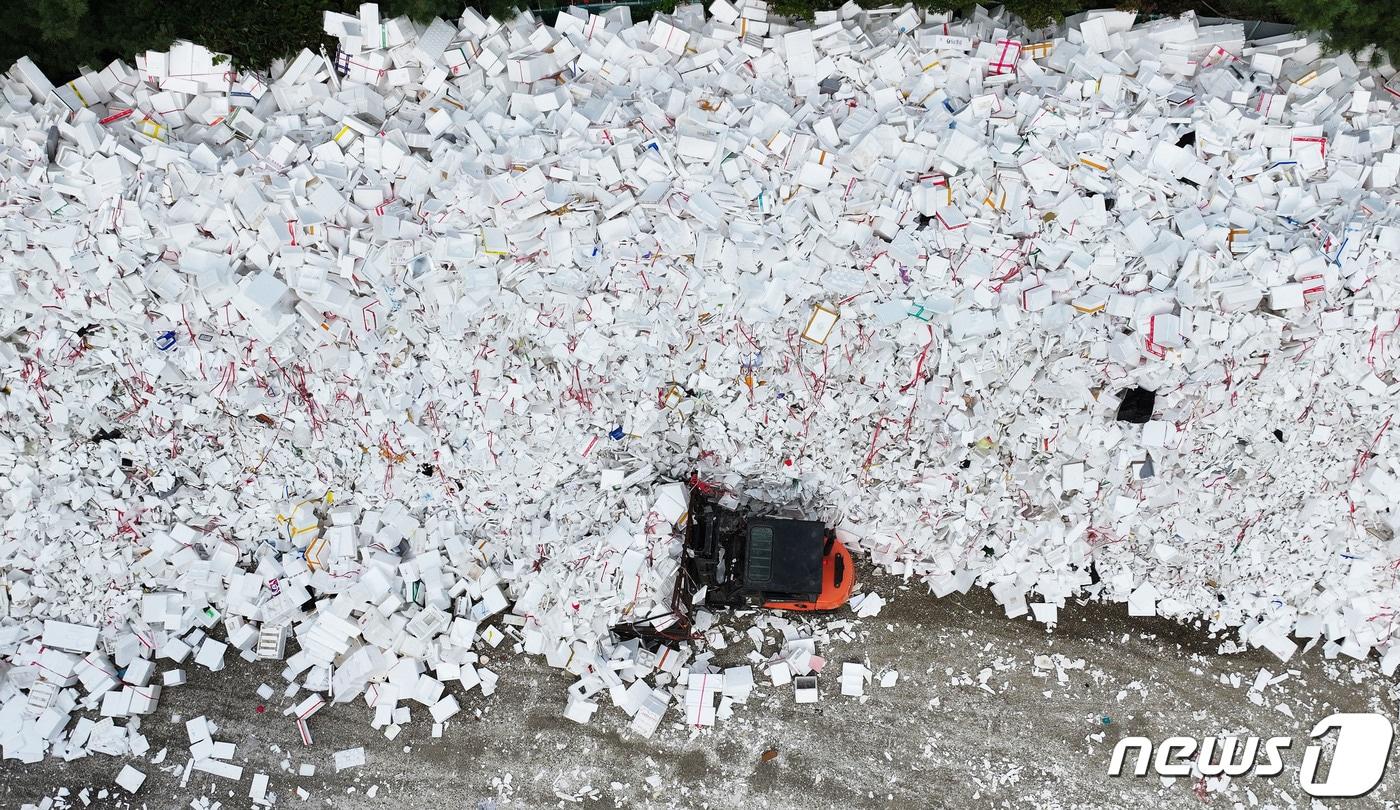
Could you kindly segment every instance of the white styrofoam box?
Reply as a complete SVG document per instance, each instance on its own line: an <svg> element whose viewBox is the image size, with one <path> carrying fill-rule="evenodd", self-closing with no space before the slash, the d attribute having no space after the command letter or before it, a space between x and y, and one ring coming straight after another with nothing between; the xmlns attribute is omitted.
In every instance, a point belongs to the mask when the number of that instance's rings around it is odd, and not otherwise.
<svg viewBox="0 0 1400 810"><path fill-rule="evenodd" d="M42 642L46 646L83 653L95 651L100 632L99 628L51 620L45 620L43 628Z"/></svg>
<svg viewBox="0 0 1400 810"><path fill-rule="evenodd" d="M1288 309L1303 306L1305 302L1304 295L1305 285L1300 283L1291 283L1274 286L1269 291L1269 306L1274 309Z"/></svg>

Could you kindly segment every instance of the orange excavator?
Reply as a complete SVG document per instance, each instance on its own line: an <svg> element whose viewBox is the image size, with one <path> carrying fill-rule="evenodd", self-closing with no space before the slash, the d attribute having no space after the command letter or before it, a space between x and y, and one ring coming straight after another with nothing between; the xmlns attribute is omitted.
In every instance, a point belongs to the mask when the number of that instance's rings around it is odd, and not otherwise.
<svg viewBox="0 0 1400 810"><path fill-rule="evenodd" d="M679 640L692 637L690 607L702 599L707 608L718 609L756 606L774 610L827 611L838 609L848 602L856 578L851 555L832 530L821 522L765 515L721 505L721 490L692 476L682 560L668 613L613 628L619 636Z"/></svg>

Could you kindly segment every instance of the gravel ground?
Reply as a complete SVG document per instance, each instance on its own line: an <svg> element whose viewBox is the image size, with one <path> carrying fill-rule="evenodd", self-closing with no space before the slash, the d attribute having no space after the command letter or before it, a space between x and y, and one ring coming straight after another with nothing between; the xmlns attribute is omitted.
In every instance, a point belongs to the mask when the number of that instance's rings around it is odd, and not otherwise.
<svg viewBox="0 0 1400 810"><path fill-rule="evenodd" d="M1071 605L1053 634L1027 619L1009 620L984 590L941 599L877 576L868 585L893 598L878 617L841 624L842 615L823 622L833 637L818 649L835 671L843 661L864 661L876 672L898 670L894 687L868 686L866 699L841 697L834 671L822 676L822 702L797 706L788 687L762 687L714 730L696 732L679 724L676 711L649 741L629 734L620 711L606 705L586 727L559 717L570 677L533 658L497 654L489 665L501 674L498 692L488 699L474 691L440 739L432 739L425 710L393 742L369 727L370 711L359 702L326 708L311 720L315 743L305 749L282 709L280 666L236 661L220 673L191 672L190 684L165 691L159 709L145 722L153 753L169 748L163 764L135 763L149 778L134 800L112 785L122 762L100 755L76 763L0 764L0 803L9 808L86 788L94 807L245 807L252 773L268 773L278 806L354 808L635 807L789 808L811 806L919 808L1012 807L1153 807L1310 806L1295 776L1311 723L1335 711L1383 711L1393 719L1395 689L1371 662L1327 661L1314 650L1284 666L1265 651L1219 656L1219 637L1165 620L1128 619L1123 606ZM1106 776L1111 747L1122 735L1206 737L1224 732L1295 738L1277 778L1240 777L1223 793L1208 793L1190 780ZM245 778L237 783L196 772L182 788L179 777L188 755L183 720L203 713L220 726L214 738L235 742ZM1380 807L1400 799L1395 767L1368 797L1327 806ZM741 662L753 645L741 634L752 618L731 616L733 645L717 654L717 662ZM331 760L335 750L364 746L368 764L336 774ZM1260 667L1291 676L1252 701L1248 691ZM1038 654L1084 660L1084 669L1036 669ZM255 690L264 681L279 690L261 713ZM297 776L301 763L316 765L314 777Z"/></svg>

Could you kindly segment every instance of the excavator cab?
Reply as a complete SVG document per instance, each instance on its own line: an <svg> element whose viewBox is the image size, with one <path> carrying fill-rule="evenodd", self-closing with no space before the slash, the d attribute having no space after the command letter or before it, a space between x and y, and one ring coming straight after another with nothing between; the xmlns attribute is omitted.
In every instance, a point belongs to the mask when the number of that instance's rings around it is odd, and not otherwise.
<svg viewBox="0 0 1400 810"><path fill-rule="evenodd" d="M848 550L822 522L751 514L723 506L700 485L692 489L682 566L698 586L704 588L705 605L714 608L754 606L799 611L835 610L846 603L854 585L854 567Z"/></svg>
<svg viewBox="0 0 1400 810"><path fill-rule="evenodd" d="M690 610L697 603L711 609L754 607L798 611L827 611L841 608L849 599L856 579L851 555L832 530L820 522L760 514L722 505L717 497L720 491L692 476L682 558L668 612L616 626L612 632L621 639L637 637L651 640L676 641L692 638Z"/></svg>

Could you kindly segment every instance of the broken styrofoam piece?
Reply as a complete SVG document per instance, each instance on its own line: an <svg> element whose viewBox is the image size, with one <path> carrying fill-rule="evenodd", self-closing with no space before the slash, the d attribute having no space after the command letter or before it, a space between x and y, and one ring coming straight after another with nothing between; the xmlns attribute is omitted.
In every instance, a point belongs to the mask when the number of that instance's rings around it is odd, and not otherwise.
<svg viewBox="0 0 1400 810"><path fill-rule="evenodd" d="M850 603L857 616L863 618L868 618L877 616L886 603L884 598L872 591L869 591L852 598Z"/></svg>
<svg viewBox="0 0 1400 810"><path fill-rule="evenodd" d="M716 719L716 702L723 693L724 676L693 670L688 675L686 682L686 691L683 705L686 723L691 726L698 727L714 726Z"/></svg>
<svg viewBox="0 0 1400 810"><path fill-rule="evenodd" d="M243 773L242 766L237 765L211 758L196 758L193 763L193 769L205 773L234 781L240 781Z"/></svg>
<svg viewBox="0 0 1400 810"><path fill-rule="evenodd" d="M140 789L146 778L146 774L130 765L124 765L116 778L117 785L125 790L129 793L134 794Z"/></svg>
<svg viewBox="0 0 1400 810"><path fill-rule="evenodd" d="M337 772L364 765L366 761L365 751L363 747L358 747L354 748L336 751L333 756L334 764Z"/></svg>
<svg viewBox="0 0 1400 810"><path fill-rule="evenodd" d="M255 773L251 781L248 795L254 804L262 804L266 802L269 779L268 774L260 773Z"/></svg>
<svg viewBox="0 0 1400 810"><path fill-rule="evenodd" d="M842 695L846 696L857 697L864 695L865 684L871 680L872 674L869 669L862 664L847 662L842 665L842 673L838 678Z"/></svg>

